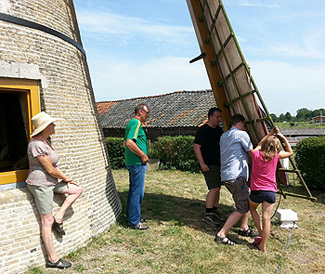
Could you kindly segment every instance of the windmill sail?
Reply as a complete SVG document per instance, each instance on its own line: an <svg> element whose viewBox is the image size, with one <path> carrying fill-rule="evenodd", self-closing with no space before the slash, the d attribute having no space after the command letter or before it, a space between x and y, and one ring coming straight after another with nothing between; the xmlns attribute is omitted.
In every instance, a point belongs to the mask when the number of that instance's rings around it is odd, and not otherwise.
<svg viewBox="0 0 325 274"><path fill-rule="evenodd" d="M225 130L229 129L230 119L233 114L240 113L246 118L246 130L250 136L254 146L268 133L268 124L270 128L275 126L252 76L249 67L241 50L221 0L187 0L188 6L194 27L202 53L205 53L204 61L211 85L217 104L223 111L223 123ZM296 173L299 180L308 193L307 198L314 199L311 194L291 156L290 161L292 169L284 169L280 167L278 171L278 183L287 184L287 177L283 172L289 172ZM292 193L285 193L286 195L297 196L302 196Z"/></svg>

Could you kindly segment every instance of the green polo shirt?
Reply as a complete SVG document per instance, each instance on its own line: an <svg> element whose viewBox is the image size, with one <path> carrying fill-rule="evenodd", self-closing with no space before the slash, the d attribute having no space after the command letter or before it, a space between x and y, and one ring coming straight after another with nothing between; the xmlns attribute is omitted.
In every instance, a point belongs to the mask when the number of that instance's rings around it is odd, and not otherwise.
<svg viewBox="0 0 325 274"><path fill-rule="evenodd" d="M138 147L148 156L148 145L146 135L139 120L135 119L131 119L126 126L124 140L130 139L134 140ZM125 144L125 161L127 166L132 165L139 165L143 164L141 159L138 155L134 154Z"/></svg>

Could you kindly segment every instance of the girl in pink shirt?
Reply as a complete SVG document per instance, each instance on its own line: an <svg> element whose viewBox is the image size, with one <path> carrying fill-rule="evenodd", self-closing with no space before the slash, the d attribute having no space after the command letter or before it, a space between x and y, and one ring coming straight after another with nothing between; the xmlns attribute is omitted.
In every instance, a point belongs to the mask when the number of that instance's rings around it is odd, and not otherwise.
<svg viewBox="0 0 325 274"><path fill-rule="evenodd" d="M251 187L251 193L249 197L249 204L252 217L259 232L260 237L257 237L253 243L258 249L264 252L266 251L266 243L270 234L270 220L272 211L276 198L277 185L276 182L276 170L279 159L290 157L293 153L290 145L285 137L280 133L279 133L277 128L273 128L259 143L257 147L248 152L252 159ZM262 203L262 217L263 225L261 225L261 220L257 208ZM286 152L282 150L281 140L285 145Z"/></svg>

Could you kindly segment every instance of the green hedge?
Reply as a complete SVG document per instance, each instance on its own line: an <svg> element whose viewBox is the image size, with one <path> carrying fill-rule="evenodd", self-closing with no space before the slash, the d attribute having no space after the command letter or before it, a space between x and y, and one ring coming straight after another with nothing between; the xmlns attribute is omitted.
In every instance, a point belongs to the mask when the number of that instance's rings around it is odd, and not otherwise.
<svg viewBox="0 0 325 274"><path fill-rule="evenodd" d="M108 137L107 139L106 137L106 143L110 160L111 168L114 169L118 169L125 168L125 154L123 146L123 138Z"/></svg>
<svg viewBox="0 0 325 274"><path fill-rule="evenodd" d="M321 190L325 190L325 174L324 170L325 164L325 137L319 137L315 138L307 138L299 142L296 147L296 152L295 159L298 167L302 174L306 183L309 187Z"/></svg>
<svg viewBox="0 0 325 274"><path fill-rule="evenodd" d="M193 150L193 146L194 136L161 136L163 137L158 137L156 141L151 144L150 149L150 158L160 158L160 169L175 169L179 170L184 171L198 172L200 169Z"/></svg>
<svg viewBox="0 0 325 274"><path fill-rule="evenodd" d="M161 136L163 137L158 137L156 141L152 143L149 142L149 158L153 159L156 158L160 159L160 169L175 169L183 171L197 172L200 170L193 149L193 145L194 137L190 136ZM118 169L125 168L125 157L123 145L123 138L107 137L106 142L110 159L110 162L112 169Z"/></svg>

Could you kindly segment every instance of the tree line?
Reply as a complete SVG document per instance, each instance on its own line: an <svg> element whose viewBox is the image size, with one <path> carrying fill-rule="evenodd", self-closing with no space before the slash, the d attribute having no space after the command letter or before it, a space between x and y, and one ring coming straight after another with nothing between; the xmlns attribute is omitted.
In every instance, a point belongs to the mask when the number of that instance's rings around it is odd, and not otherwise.
<svg viewBox="0 0 325 274"><path fill-rule="evenodd" d="M290 112L286 112L285 114L281 113L278 117L276 114L272 113L270 115L272 118L274 122L285 122L283 121L290 122L296 122L307 121L311 121L313 117L320 116L320 115L325 116L325 109L323 108L318 109L314 110L309 110L306 108L302 108L298 110L297 111L296 116L292 116Z"/></svg>

